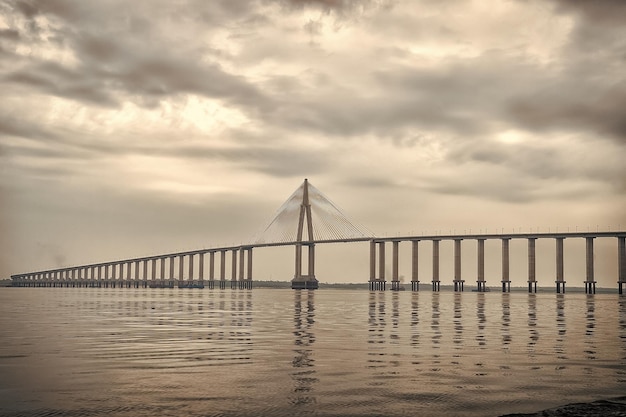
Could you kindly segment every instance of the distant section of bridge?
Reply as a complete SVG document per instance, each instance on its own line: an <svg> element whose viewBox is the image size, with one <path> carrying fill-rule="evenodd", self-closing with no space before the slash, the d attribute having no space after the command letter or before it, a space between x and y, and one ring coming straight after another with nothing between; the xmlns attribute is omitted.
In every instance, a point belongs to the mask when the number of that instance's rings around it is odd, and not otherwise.
<svg viewBox="0 0 626 417"><path fill-rule="evenodd" d="M536 265L536 240L541 239L554 240L556 247L556 266L555 287L557 293L565 292L564 261L564 240L576 238L586 240L586 271L584 283L586 293L596 293L596 282L594 274L594 240L598 238L617 238L618 279L618 293L623 295L623 288L626 283L626 231L604 232L579 232L478 234L382 237L376 237L366 228L352 221L331 201L305 179L302 184L279 209L266 228L249 244L196 250L17 274L11 276L13 287L65 287L188 288L226 288L229 282L232 289L252 289L253 263L253 248L284 246L293 246L295 250L295 267L292 289L318 289L318 281L315 275L315 246L319 244L361 242L370 241L370 290L385 290L387 286L385 248L389 242L392 248L391 290L401 290L399 275L399 245L404 242L411 244L411 290L419 291L419 249L421 242L429 242L432 248L432 291L440 291L440 275L439 242L447 240L454 242L454 274L452 283L455 291L464 291L465 281L461 275L462 241L474 241L477 246L477 262L476 291L487 291L485 275L485 240L500 240L502 249L500 282L503 293L510 291L510 240L525 239L528 244L528 292L537 292ZM306 248L306 272L303 268L305 257L304 248ZM188 270L188 278L184 279L184 270ZM228 272L227 254L231 262ZM208 275L205 270L208 255Z"/></svg>

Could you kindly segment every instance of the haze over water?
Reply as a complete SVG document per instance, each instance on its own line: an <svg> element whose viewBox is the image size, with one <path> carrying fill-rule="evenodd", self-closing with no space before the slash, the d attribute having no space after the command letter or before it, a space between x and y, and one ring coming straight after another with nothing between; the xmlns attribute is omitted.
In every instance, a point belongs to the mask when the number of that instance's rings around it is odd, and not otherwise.
<svg viewBox="0 0 626 417"><path fill-rule="evenodd" d="M626 390L626 299L615 294L491 293L378 292L326 289L313 292L272 289L222 290L54 288L1 288L0 293L0 414L9 416L94 415L150 416L154 415L231 416L284 415L494 416L516 412L529 412L563 404L619 396Z"/></svg>

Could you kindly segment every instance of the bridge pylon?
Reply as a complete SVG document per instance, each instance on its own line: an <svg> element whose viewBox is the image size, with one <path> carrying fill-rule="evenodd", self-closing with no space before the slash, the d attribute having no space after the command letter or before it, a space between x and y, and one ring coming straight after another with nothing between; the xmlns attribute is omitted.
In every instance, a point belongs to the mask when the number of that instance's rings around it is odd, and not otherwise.
<svg viewBox="0 0 626 417"><path fill-rule="evenodd" d="M312 218L311 205L309 200L308 179L305 179L303 185L303 197L300 206L297 234L297 243L295 246L295 270L294 277L291 282L292 289L318 289L319 284L315 276L315 249ZM307 273L303 275L303 265L302 261L303 253L303 246L308 247L308 264ZM305 221L307 226L306 231L308 240L303 240L304 226Z"/></svg>

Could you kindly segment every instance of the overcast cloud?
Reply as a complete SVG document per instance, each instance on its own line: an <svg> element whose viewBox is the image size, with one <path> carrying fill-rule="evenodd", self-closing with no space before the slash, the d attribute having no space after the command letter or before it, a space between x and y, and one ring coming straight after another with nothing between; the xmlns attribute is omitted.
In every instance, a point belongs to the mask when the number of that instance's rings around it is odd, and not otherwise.
<svg viewBox="0 0 626 417"><path fill-rule="evenodd" d="M621 0L582 1L496 0L381 1L322 0L122 1L10 0L0 3L0 253L0 277L19 272L247 241L261 228L306 176L355 220L380 235L415 231L562 228L626 228L626 3Z"/></svg>

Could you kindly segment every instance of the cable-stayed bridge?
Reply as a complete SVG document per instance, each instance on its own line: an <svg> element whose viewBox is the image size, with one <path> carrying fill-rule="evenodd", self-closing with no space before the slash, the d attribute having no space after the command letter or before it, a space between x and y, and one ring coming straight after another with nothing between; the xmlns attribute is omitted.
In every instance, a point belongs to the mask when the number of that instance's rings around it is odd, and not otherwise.
<svg viewBox="0 0 626 417"><path fill-rule="evenodd" d="M12 275L12 287L81 287L174 288L226 288L229 282L231 288L251 289L253 281L253 248L292 245L295 249L295 267L292 289L318 289L318 281L315 275L315 245L331 243L370 242L370 290L385 290L387 286L385 248L389 242L392 247L391 290L401 290L399 275L399 244L411 243L411 290L419 290L419 265L420 247L427 242L431 245L432 273L430 280L433 291L440 291L440 272L439 245L441 241L449 240L454 242L454 268L453 285L455 291L464 291L465 281L461 275L462 241L475 241L477 248L476 292L487 291L485 275L485 240L500 240L502 249L501 266L501 287L503 292L510 292L510 240L523 238L528 244L528 292L537 292L536 265L536 240L541 239L554 239L556 246L555 292L565 292L564 261L564 239L583 238L586 242L586 258L585 289L587 293L595 293L594 242L595 238L617 238L618 292L622 295L626 277L626 231L595 232L484 234L378 237L366 228L352 221L322 193L306 179L279 209L267 227L249 243L236 246L211 248L31 272ZM185 270L189 273L184 280Z"/></svg>

